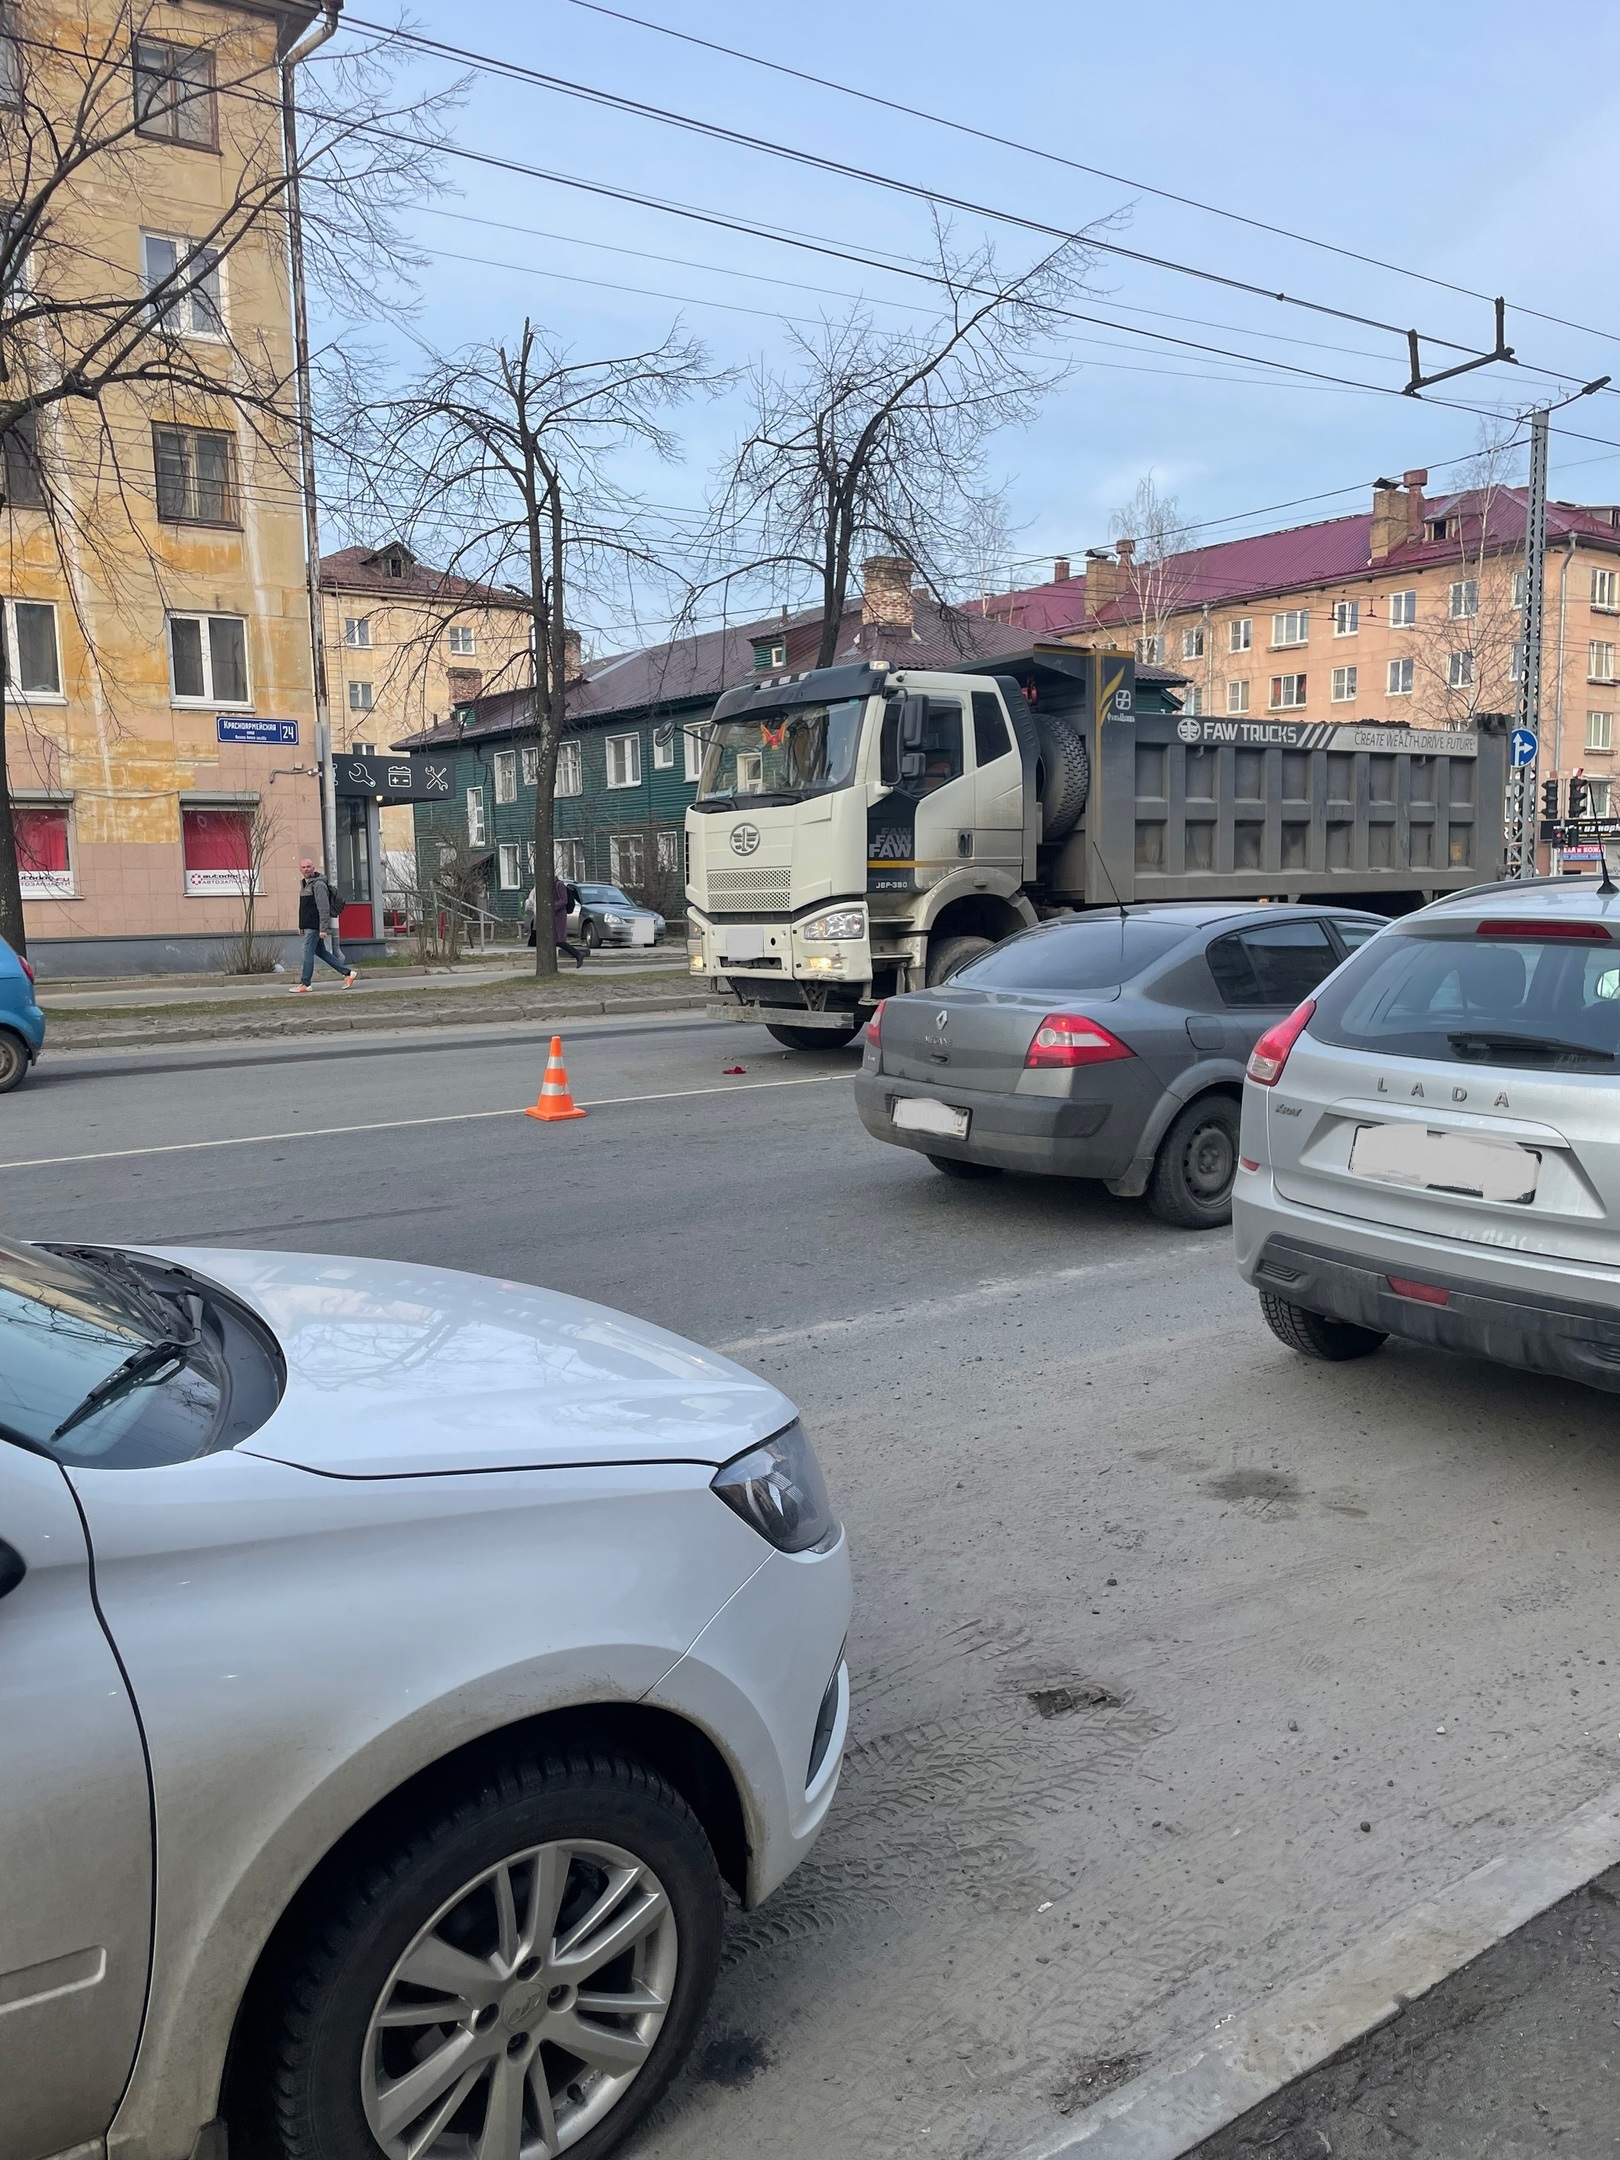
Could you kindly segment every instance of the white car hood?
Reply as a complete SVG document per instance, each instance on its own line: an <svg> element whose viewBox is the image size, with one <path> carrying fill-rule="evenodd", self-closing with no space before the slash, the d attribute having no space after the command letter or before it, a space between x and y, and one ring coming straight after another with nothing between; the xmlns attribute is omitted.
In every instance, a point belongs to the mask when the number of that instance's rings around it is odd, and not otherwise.
<svg viewBox="0 0 1620 2160"><path fill-rule="evenodd" d="M529 1285L425 1266L289 1253L172 1247L158 1254L226 1287L263 1318L278 1340L287 1364L287 1387L277 1411L239 1450L333 1475L367 1477L607 1463L686 1461L718 1465L792 1421L795 1407L772 1386L699 1345L605 1307Z"/></svg>

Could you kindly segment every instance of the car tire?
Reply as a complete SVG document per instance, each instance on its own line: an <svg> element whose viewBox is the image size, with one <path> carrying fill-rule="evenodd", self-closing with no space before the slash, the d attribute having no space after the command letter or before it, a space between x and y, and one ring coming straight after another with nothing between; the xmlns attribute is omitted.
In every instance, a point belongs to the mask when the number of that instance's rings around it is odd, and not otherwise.
<svg viewBox="0 0 1620 2160"><path fill-rule="evenodd" d="M832 1050L844 1048L853 1040L859 1031L858 1025L847 1029L803 1027L789 1025L767 1024L766 1031L772 1038L785 1047L799 1051Z"/></svg>
<svg viewBox="0 0 1620 2160"><path fill-rule="evenodd" d="M602 943L602 937L593 919L587 919L583 927L583 938L587 951L593 952L599 949Z"/></svg>
<svg viewBox="0 0 1620 2160"><path fill-rule="evenodd" d="M12 1091L20 1085L27 1076L30 1065L28 1050L23 1041L8 1029L0 1029L0 1094Z"/></svg>
<svg viewBox="0 0 1620 2160"><path fill-rule="evenodd" d="M574 1752L506 1763L416 1831L356 1859L321 1900L287 1991L272 2075L274 2119L284 2160L398 2160L418 2140L424 2157L479 2148L491 2106L517 2110L497 2160L512 2160L547 2127L573 2160L596 2160L618 2147L665 2089L695 2038L713 1987L721 1947L722 1893L713 1853L692 1811L662 1776L626 1756ZM593 1931L622 1937L625 1949L590 1965L591 1933L576 1945L565 1940L626 1865L638 1868ZM529 1905L548 1875L562 1886L555 1918L536 1925ZM431 2117L473 2067L478 2073L435 2128ZM442 2085L420 2075L439 2050L449 2056ZM631 2006L604 2024L603 1998L619 1995ZM578 1981L595 1981L584 2019L575 2004ZM543 2081L554 2120L545 2126L538 2094ZM415 2096L398 2089L407 2076L419 2080ZM399 2010L447 2013L419 2021Z"/></svg>
<svg viewBox="0 0 1620 2160"><path fill-rule="evenodd" d="M1170 1226L1197 1230L1218 1228L1230 1223L1232 1187L1237 1165L1240 1116L1238 1105L1223 1095L1208 1095L1186 1106L1174 1120L1160 1145L1146 1193L1150 1210Z"/></svg>
<svg viewBox="0 0 1620 2160"><path fill-rule="evenodd" d="M993 940L978 936L957 935L931 940L927 953L926 987L943 986L964 964L993 949Z"/></svg>
<svg viewBox="0 0 1620 2160"><path fill-rule="evenodd" d="M1342 1362L1367 1356L1381 1348L1388 1338L1387 1333L1353 1323L1335 1320L1298 1306L1270 1293L1259 1293L1261 1312L1270 1330L1286 1346L1304 1356L1323 1361Z"/></svg>
<svg viewBox="0 0 1620 2160"><path fill-rule="evenodd" d="M925 1158L936 1170L950 1177L961 1179L981 1179L997 1177L1004 1174L1001 1167L969 1160L930 1154Z"/></svg>

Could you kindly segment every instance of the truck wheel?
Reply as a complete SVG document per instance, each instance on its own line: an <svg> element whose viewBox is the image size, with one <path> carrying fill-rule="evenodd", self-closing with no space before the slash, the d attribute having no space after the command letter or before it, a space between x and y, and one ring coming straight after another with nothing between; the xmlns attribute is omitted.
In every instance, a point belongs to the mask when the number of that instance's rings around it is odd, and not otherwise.
<svg viewBox="0 0 1620 2160"><path fill-rule="evenodd" d="M926 1159L932 1167L948 1176L960 1179L981 1179L995 1177L1003 1174L1001 1167L969 1160L929 1154Z"/></svg>
<svg viewBox="0 0 1620 2160"><path fill-rule="evenodd" d="M992 949L993 941L979 936L958 935L932 939L928 949L926 972L926 987L941 987L967 962Z"/></svg>
<svg viewBox="0 0 1620 2160"><path fill-rule="evenodd" d="M1162 1220L1176 1227L1199 1229L1222 1227L1231 1220L1231 1196L1238 1156L1239 1108L1227 1097L1213 1094L1187 1106L1176 1118L1161 1144L1148 1188L1148 1206Z"/></svg>
<svg viewBox="0 0 1620 2160"><path fill-rule="evenodd" d="M1038 792L1043 814L1043 834L1046 841L1061 838L1073 828L1085 806L1090 784L1090 754L1082 727L1067 715L1037 711L1033 716L1039 741Z"/></svg>
<svg viewBox="0 0 1620 2160"><path fill-rule="evenodd" d="M787 1025L767 1024L767 1034L787 1048L804 1051L843 1049L858 1033L856 1025L846 1029L803 1027Z"/></svg>
<svg viewBox="0 0 1620 2160"><path fill-rule="evenodd" d="M1299 1354L1322 1361L1339 1362L1367 1356L1381 1347L1388 1338L1386 1333L1349 1322L1337 1321L1295 1305L1264 1291L1258 1296L1263 1318L1280 1341Z"/></svg>

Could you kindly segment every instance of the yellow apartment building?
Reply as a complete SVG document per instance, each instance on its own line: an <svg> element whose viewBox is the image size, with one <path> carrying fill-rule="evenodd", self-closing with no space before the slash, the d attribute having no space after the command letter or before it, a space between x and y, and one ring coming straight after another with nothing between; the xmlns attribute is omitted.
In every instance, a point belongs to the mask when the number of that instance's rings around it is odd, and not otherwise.
<svg viewBox="0 0 1620 2160"><path fill-rule="evenodd" d="M342 751L357 743L385 748L435 727L484 693L529 687L530 617L524 596L476 583L422 563L397 539L374 549L353 547L322 556L320 577L328 693L335 746ZM413 811L406 805L381 811L383 848L408 852L413 846Z"/></svg>
<svg viewBox="0 0 1620 2160"><path fill-rule="evenodd" d="M250 363L261 380L289 377L294 353L286 225L271 213L212 259L196 254L196 282L167 309L167 325L200 380L188 389L117 386L96 406L50 404L26 440L6 439L6 506L0 517L8 669L6 746L31 956L42 975L217 965L241 922L253 855L258 854L258 923L276 932L294 929L299 856L321 854L311 638L302 503L292 431L276 413L247 421L231 393ZM13 0L5 22L17 43L0 74L13 148L71 93L88 36L114 41L99 95L108 132L133 121L121 144L86 161L63 195L52 247L42 253L53 296L147 292L227 219L242 190L280 165L279 62L319 10L243 0L179 0L132 12L86 0L76 8Z"/></svg>

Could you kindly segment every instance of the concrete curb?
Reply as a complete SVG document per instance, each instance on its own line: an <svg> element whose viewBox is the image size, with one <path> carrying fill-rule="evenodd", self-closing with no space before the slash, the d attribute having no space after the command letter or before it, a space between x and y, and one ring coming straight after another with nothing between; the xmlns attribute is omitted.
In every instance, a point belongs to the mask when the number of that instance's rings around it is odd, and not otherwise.
<svg viewBox="0 0 1620 2160"><path fill-rule="evenodd" d="M423 1010L376 1012L359 1007L332 1014L292 1015L260 1021L248 1019L212 1024L205 1020L169 1023L156 1019L138 1027L89 1028L81 1033L62 1020L50 1025L45 1055L53 1050L65 1054L84 1049L190 1046L202 1043L297 1039L313 1036L437 1027L470 1027L517 1022L562 1022L580 1018L704 1008L710 1000L701 996L654 996L603 998L556 1006L491 1000L472 1013L463 1006L442 1006Z"/></svg>
<svg viewBox="0 0 1620 2160"><path fill-rule="evenodd" d="M1620 1862L1620 1790L1620 1785L1584 1806L1520 1855L1492 1860L1256 2007L1232 2017L1211 2040L1132 2081L1092 2108L1080 2122L1022 2150L1022 2160L1178 2160L1251 2109L1399 2013L1407 2005L1598 1874Z"/></svg>

